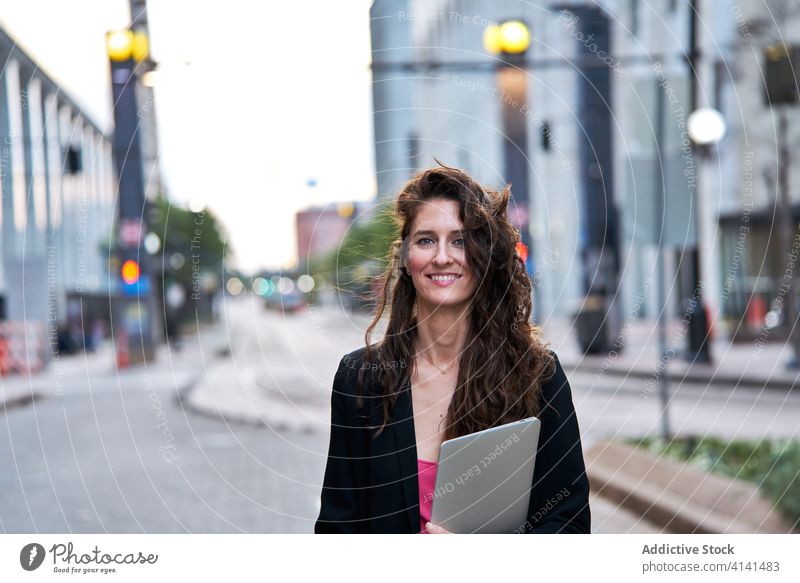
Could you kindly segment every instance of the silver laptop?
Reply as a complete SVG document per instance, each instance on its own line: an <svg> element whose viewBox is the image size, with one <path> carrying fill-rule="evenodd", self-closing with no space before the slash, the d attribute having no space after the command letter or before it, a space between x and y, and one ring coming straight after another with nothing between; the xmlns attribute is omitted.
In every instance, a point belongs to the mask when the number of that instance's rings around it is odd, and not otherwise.
<svg viewBox="0 0 800 583"><path fill-rule="evenodd" d="M431 522L455 533L510 533L520 528L526 522L541 423L536 417L526 419L445 441L441 447L433 496Z"/></svg>

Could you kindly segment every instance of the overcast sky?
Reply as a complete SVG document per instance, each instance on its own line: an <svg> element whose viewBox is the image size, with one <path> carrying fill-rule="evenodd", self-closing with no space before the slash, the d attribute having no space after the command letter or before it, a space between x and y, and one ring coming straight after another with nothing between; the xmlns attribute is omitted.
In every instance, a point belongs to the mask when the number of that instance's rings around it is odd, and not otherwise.
<svg viewBox="0 0 800 583"><path fill-rule="evenodd" d="M226 225L240 266L245 269L287 266L295 259L294 212L310 204L369 199L375 194L369 62L369 0L281 2L174 0L149 0L148 5L153 56L160 65L156 88L156 109L159 126L162 170L169 194L176 201L202 200L220 215ZM104 43L105 31L124 27L129 21L128 0L0 0L0 24L104 127L110 127L110 91ZM305 185L309 177L317 180L316 189Z"/></svg>

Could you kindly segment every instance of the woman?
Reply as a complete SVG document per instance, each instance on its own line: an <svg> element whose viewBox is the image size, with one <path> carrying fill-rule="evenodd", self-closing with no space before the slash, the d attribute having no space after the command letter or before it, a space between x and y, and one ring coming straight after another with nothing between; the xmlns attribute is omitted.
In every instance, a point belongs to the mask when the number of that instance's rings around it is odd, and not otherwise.
<svg viewBox="0 0 800 583"><path fill-rule="evenodd" d="M542 420L527 522L519 530L533 533L590 532L589 488L569 384L555 354L542 343L540 329L531 324L531 285L521 259L515 254L519 238L508 218L509 191L489 192L460 170L442 166L423 171L406 184L395 201L401 239L395 244L376 315L366 333L366 346L343 357L333 383L331 436L316 532L389 533L447 533L442 527L429 523L439 451L442 441L532 416ZM372 346L370 336L388 306L389 318L384 339Z"/></svg>

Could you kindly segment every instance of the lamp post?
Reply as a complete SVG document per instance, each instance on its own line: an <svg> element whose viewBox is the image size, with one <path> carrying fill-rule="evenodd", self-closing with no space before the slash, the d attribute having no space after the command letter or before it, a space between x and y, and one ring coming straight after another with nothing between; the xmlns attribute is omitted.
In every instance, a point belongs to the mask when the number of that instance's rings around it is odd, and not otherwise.
<svg viewBox="0 0 800 583"><path fill-rule="evenodd" d="M696 190L695 211L695 247L689 249L687 270L689 270L691 289L685 289L684 293L685 303L689 311L688 332L688 348L684 357L691 362L711 364L712 360L708 335L710 328L705 304L702 299L702 288L699 284L700 278L700 218L701 190ZM726 123L721 113L713 108L705 107L693 110L687 120L687 131L701 162L709 156L710 148L719 143L726 133Z"/></svg>
<svg viewBox="0 0 800 583"><path fill-rule="evenodd" d="M509 208L512 222L519 230L522 243L529 250L531 246L529 223L529 170L527 120L525 114L527 107L527 78L525 66L525 56L530 44L531 35L528 26L520 20L511 20L498 24L489 25L484 31L483 43L486 50L501 61L496 70L496 82L501 94L501 108L504 181L511 184L514 194ZM525 262L527 272L532 273L532 253L528 253Z"/></svg>
<svg viewBox="0 0 800 583"><path fill-rule="evenodd" d="M143 32L128 30L108 32L106 39L106 47L111 69L113 111L115 127L112 145L113 157L118 180L119 217L115 264L120 266L116 278L119 294L115 294L113 312L118 366L149 361L154 357L154 306L148 257L143 244L148 222L145 201L145 191L139 130L138 104L136 91L138 82L137 65L147 58L149 50L147 35Z"/></svg>
<svg viewBox="0 0 800 583"><path fill-rule="evenodd" d="M584 353L610 351L611 338L617 334L618 322L616 306L611 300L616 294L619 278L618 220L614 199L610 113L605 105L610 102L610 75L607 67L599 67L592 60L578 59L582 74L579 78L578 89L580 127L584 130L580 135L580 179L582 190L581 256L583 265L583 285L586 296L580 311L576 316L579 343ZM527 106L527 84L526 71L532 62L525 57L531 41L529 28L521 20L511 20L485 28L483 40L486 50L492 54L502 56L503 65L497 69L498 84L502 90L505 176L518 191L529 193L527 142L527 120L521 105ZM607 50L610 42L608 18L598 8L579 6L570 9L581 16L580 21L585 36L596 39L596 43ZM523 225L520 229L523 243L530 248L529 205L527 194L523 207L518 200L516 208ZM529 253L526 267L531 274L533 253ZM588 49L579 43L578 49L582 57Z"/></svg>
<svg viewBox="0 0 800 583"><path fill-rule="evenodd" d="M700 223L696 210L692 213L695 238L694 245L688 245L683 248L679 264L684 311L688 312L688 346L684 356L692 363L712 364L708 340L708 319L705 305L702 298L700 247ZM698 0L689 0L688 10L689 22L689 48L686 54L686 61L690 83L689 92L689 110L691 114L686 126L694 125L698 140L692 136L692 127L687 127L688 133L696 146L695 150L702 158L707 152L710 144L718 142L724 133L724 121L719 113L709 108L698 109L698 89L699 81L697 71L700 54L698 21L700 6ZM699 203L699 191L695 191L695 203ZM716 137L714 132L718 132L721 126L723 132ZM694 209L700 208L698 204L693 204Z"/></svg>

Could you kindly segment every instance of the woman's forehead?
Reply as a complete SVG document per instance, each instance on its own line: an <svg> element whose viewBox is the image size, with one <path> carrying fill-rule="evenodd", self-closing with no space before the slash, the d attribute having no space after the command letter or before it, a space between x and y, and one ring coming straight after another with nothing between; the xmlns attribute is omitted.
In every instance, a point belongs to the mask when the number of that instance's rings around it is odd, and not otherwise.
<svg viewBox="0 0 800 583"><path fill-rule="evenodd" d="M463 229L463 224L460 218L460 209L458 203L452 200L437 199L435 200L422 202L417 210L413 223L413 230L459 230Z"/></svg>

